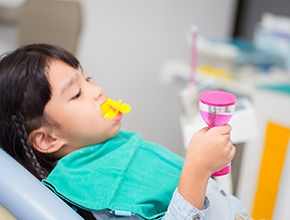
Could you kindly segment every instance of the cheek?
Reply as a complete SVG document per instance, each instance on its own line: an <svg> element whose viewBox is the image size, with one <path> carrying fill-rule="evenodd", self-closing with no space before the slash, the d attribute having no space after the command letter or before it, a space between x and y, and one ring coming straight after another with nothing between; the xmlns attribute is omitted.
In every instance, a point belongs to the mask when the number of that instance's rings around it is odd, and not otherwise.
<svg viewBox="0 0 290 220"><path fill-rule="evenodd" d="M68 114L65 116L66 120L66 128L72 131L75 129L79 131L81 131L81 133L91 132L95 132L98 130L102 130L103 127L106 127L106 122L103 118L102 116L98 116L98 114L91 112L85 111L84 113L80 112L77 114Z"/></svg>

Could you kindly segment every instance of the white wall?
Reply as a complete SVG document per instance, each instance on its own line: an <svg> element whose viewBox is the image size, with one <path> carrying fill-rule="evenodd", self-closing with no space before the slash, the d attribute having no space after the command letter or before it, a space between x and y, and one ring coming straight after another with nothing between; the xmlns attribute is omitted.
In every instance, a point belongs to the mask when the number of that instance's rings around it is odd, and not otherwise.
<svg viewBox="0 0 290 220"><path fill-rule="evenodd" d="M132 112L123 118L123 128L140 132L148 140L157 142L181 154L183 146L179 121L180 108L177 93L177 88L160 84L159 76L161 65L169 60L181 60L186 62L190 56L190 49L186 40L186 36L192 24L196 24L199 28L200 35L224 39L230 37L236 0L124 0L120 1L106 0L83 0L84 5L83 30L77 55L88 75L92 75L94 80L104 88L109 96L116 99L121 98L132 106Z"/></svg>

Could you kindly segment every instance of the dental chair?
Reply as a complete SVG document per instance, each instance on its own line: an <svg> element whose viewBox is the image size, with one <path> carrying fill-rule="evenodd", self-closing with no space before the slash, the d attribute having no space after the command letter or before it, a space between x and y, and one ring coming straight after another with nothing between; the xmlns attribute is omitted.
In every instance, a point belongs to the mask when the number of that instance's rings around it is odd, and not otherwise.
<svg viewBox="0 0 290 220"><path fill-rule="evenodd" d="M0 182L0 205L13 215L17 219L29 220L34 219L41 219L58 220L62 219L79 220L83 219L69 206L56 196L37 179L8 154L0 148L0 175L1 173Z"/></svg>

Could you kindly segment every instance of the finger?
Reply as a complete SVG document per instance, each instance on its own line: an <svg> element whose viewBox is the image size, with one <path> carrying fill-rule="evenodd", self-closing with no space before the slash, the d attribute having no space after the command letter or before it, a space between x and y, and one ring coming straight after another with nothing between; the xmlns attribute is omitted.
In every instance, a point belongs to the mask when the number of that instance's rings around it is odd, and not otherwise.
<svg viewBox="0 0 290 220"><path fill-rule="evenodd" d="M229 124L225 124L227 125L219 126L212 128L213 129L217 130L221 135L225 135L230 133L232 129L232 128Z"/></svg>
<svg viewBox="0 0 290 220"><path fill-rule="evenodd" d="M233 146L234 148L234 146L231 140L229 139L227 144L226 145L230 151L232 148Z"/></svg>
<svg viewBox="0 0 290 220"><path fill-rule="evenodd" d="M233 145L231 145L230 153L231 161L233 159L236 153L236 147Z"/></svg>

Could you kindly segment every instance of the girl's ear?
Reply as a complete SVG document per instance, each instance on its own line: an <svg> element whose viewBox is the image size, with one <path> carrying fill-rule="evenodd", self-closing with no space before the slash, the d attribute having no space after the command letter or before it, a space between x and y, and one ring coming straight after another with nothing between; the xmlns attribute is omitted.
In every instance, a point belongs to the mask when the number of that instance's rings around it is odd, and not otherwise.
<svg viewBox="0 0 290 220"><path fill-rule="evenodd" d="M32 146L38 151L44 153L52 153L56 152L62 148L64 144L63 143L62 141L55 136L53 134L48 128L44 127L41 127L35 130L30 133L28 139Z"/></svg>

